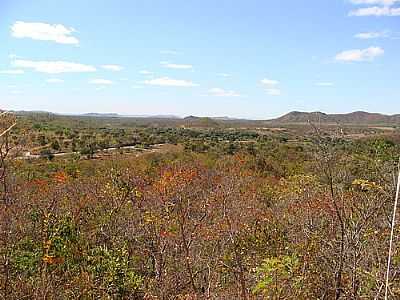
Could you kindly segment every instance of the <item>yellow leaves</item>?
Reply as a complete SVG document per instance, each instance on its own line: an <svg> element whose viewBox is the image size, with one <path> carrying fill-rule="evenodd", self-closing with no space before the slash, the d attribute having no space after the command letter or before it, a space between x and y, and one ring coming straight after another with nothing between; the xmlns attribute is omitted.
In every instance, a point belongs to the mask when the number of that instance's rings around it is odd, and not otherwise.
<svg viewBox="0 0 400 300"><path fill-rule="evenodd" d="M156 223L157 219L157 217L150 212L146 211L144 214L143 219L144 223L147 224L151 224Z"/></svg>
<svg viewBox="0 0 400 300"><path fill-rule="evenodd" d="M306 191L319 186L319 183L317 177L313 175L295 175L290 177L286 180L287 179L282 179L281 178L280 185L284 187L284 192L285 194L292 193L296 195L301 195L306 192Z"/></svg>
<svg viewBox="0 0 400 300"><path fill-rule="evenodd" d="M44 248L47 253L50 248L52 243L52 242L51 240L48 240L44 242L43 248Z"/></svg>
<svg viewBox="0 0 400 300"><path fill-rule="evenodd" d="M379 191L383 190L383 188L374 182L362 179L355 179L352 183L352 185L356 188L360 189L362 191Z"/></svg>
<svg viewBox="0 0 400 300"><path fill-rule="evenodd" d="M135 189L134 193L136 198L142 198L143 196L143 195L140 191Z"/></svg>

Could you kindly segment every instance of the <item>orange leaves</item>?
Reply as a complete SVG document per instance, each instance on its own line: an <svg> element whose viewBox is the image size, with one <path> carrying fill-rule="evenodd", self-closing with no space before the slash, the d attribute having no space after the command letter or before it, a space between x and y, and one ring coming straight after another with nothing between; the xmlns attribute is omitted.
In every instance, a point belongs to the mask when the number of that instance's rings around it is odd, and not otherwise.
<svg viewBox="0 0 400 300"><path fill-rule="evenodd" d="M53 180L58 183L61 184L66 183L68 180L68 176L65 172L61 171L58 172L53 175Z"/></svg>
<svg viewBox="0 0 400 300"><path fill-rule="evenodd" d="M187 167L189 168L176 167L172 167L174 168L169 168L161 172L161 176L159 180L155 185L156 189L162 194L168 194L177 191L183 187L193 183L195 179L199 177L199 171L195 168Z"/></svg>
<svg viewBox="0 0 400 300"><path fill-rule="evenodd" d="M38 188L43 192L50 189L51 185L51 181L52 181L59 184L64 184L68 182L69 178L69 177L66 173L62 171L59 171L50 176L50 180L48 179L36 178L31 181L31 183L33 186Z"/></svg>
<svg viewBox="0 0 400 300"><path fill-rule="evenodd" d="M44 241L43 246L43 248L45 253L42 258L42 261L47 264L49 265L53 265L60 264L64 263L64 258L60 257L57 257L53 255L49 255L50 247L51 249L52 241L50 240Z"/></svg>
<svg viewBox="0 0 400 300"><path fill-rule="evenodd" d="M176 235L176 233L174 232L169 231L165 230L161 230L160 233L160 237L164 238L168 238L175 237Z"/></svg>
<svg viewBox="0 0 400 300"><path fill-rule="evenodd" d="M60 264L64 263L64 258L60 257L57 257L48 255L44 255L42 259L43 262L49 265L53 265Z"/></svg>
<svg viewBox="0 0 400 300"><path fill-rule="evenodd" d="M48 186L48 181L43 179L36 179L32 180L32 183L36 186L42 188L46 186L47 184Z"/></svg>

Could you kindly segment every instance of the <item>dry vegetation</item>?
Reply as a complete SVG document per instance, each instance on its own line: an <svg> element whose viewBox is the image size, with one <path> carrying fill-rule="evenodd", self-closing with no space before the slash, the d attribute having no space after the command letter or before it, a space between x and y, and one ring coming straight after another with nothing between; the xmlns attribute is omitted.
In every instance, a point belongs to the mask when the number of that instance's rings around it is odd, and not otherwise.
<svg viewBox="0 0 400 300"><path fill-rule="evenodd" d="M126 126L125 131L114 136L115 128L107 128L108 121L99 126L88 126L75 137L76 143L84 145L89 134L93 144L100 144L102 137L120 145L130 143L152 145L160 142L181 145L180 151L165 151L137 157L133 155L113 155L111 159L95 159L86 153L74 157L32 160L16 160L6 154L14 155L22 151L9 149L21 145L27 150L36 147L37 137L43 135L50 144L78 130L63 120L55 125L54 120L42 121L39 128L32 119L24 117L18 119L19 125L1 136L0 271L0 299L384 299L386 263L400 146L396 130L385 136L374 135L358 140L345 139L336 134L336 129L302 129L296 135L290 126L287 131L270 134L255 133L253 129L233 132L227 129L203 130L181 129L174 126L154 127ZM392 266L389 279L389 299L400 299L400 273L399 228L395 228ZM2 115L1 133L15 122L10 115ZM31 134L30 145L22 145L18 138L27 128ZM59 132L49 130L57 125Z"/></svg>

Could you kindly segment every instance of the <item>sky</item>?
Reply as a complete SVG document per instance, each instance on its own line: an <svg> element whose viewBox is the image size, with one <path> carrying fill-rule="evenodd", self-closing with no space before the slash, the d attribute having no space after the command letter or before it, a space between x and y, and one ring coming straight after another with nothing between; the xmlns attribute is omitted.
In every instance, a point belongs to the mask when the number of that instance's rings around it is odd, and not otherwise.
<svg viewBox="0 0 400 300"><path fill-rule="evenodd" d="M60 113L117 113L127 115L226 116L242 118L261 119L276 117L291 111L321 111L329 113L344 113L359 110L392 114L400 113L400 0L186 0L0 0L0 108L14 110L42 110Z"/></svg>

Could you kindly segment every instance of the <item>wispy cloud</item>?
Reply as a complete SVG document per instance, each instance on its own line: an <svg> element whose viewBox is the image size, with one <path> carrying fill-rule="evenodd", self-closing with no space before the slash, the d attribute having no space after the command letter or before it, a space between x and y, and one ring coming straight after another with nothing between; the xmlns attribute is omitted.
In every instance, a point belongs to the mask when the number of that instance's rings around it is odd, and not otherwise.
<svg viewBox="0 0 400 300"><path fill-rule="evenodd" d="M193 67L192 65L188 64L178 64L167 62L161 62L160 64L167 68L174 69L182 69L182 70L186 69L186 70L188 69L192 69Z"/></svg>
<svg viewBox="0 0 400 300"><path fill-rule="evenodd" d="M363 7L353 10L349 12L349 16L375 16L379 17L384 16L400 16L400 7L393 7L396 3L400 2L400 0L351 0L351 3L358 5L367 5L367 7Z"/></svg>
<svg viewBox="0 0 400 300"><path fill-rule="evenodd" d="M356 38L361 39L370 39L385 38L389 37L389 32L387 31L382 31L378 32L365 32L359 33L353 36Z"/></svg>
<svg viewBox="0 0 400 300"><path fill-rule="evenodd" d="M383 49L379 47L370 47L366 49L353 49L344 51L337 54L335 58L337 61L352 62L371 61L375 59L377 57L384 55L384 49Z"/></svg>
<svg viewBox="0 0 400 300"><path fill-rule="evenodd" d="M351 16L378 16L376 17L385 16L400 16L400 8L394 8L386 6L382 7L375 6L371 7L361 8L352 11L348 14Z"/></svg>
<svg viewBox="0 0 400 300"><path fill-rule="evenodd" d="M267 79L263 79L262 78L261 83L267 86L277 86L279 83L279 81L275 80Z"/></svg>
<svg viewBox="0 0 400 300"><path fill-rule="evenodd" d="M231 74L223 73L218 73L217 75L221 77L223 77L227 78L233 76Z"/></svg>
<svg viewBox="0 0 400 300"><path fill-rule="evenodd" d="M390 6L394 5L396 2L400 2L400 0L351 0L351 3L359 5L375 5Z"/></svg>
<svg viewBox="0 0 400 300"><path fill-rule="evenodd" d="M90 84L103 85L112 85L113 83L113 81L105 79L93 79L89 81Z"/></svg>
<svg viewBox="0 0 400 300"><path fill-rule="evenodd" d="M239 93L232 90L227 90L220 88L213 88L209 90L209 94L212 96L219 97L241 97L241 95Z"/></svg>
<svg viewBox="0 0 400 300"><path fill-rule="evenodd" d="M176 55L180 54L180 52L173 50L162 50L161 49L160 54L169 55Z"/></svg>
<svg viewBox="0 0 400 300"><path fill-rule="evenodd" d="M153 72L146 70L143 70L139 71L140 74L145 75L152 75L153 73Z"/></svg>
<svg viewBox="0 0 400 300"><path fill-rule="evenodd" d="M334 83L330 82L317 82L316 85L322 87L330 87L334 86Z"/></svg>
<svg viewBox="0 0 400 300"><path fill-rule="evenodd" d="M280 89L274 88L270 88L266 89L267 94L273 96L280 96L282 93Z"/></svg>
<svg viewBox="0 0 400 300"><path fill-rule="evenodd" d="M24 70L14 69L10 69L12 70L0 70L0 74L15 75L20 75L25 73Z"/></svg>
<svg viewBox="0 0 400 300"><path fill-rule="evenodd" d="M31 23L27 22L17 21L12 25L11 30L11 35L16 38L30 38L36 40L47 41L51 41L62 44L72 44L76 45L79 44L79 40L71 34L75 33L75 29L59 24L35 23Z"/></svg>
<svg viewBox="0 0 400 300"><path fill-rule="evenodd" d="M64 80L56 78L49 78L51 79L47 79L46 82L49 83L63 83L64 81Z"/></svg>
<svg viewBox="0 0 400 300"><path fill-rule="evenodd" d="M260 81L268 95L274 96L278 96L282 94L281 89L277 86L281 83L279 81L265 78Z"/></svg>
<svg viewBox="0 0 400 300"><path fill-rule="evenodd" d="M17 94L22 94L23 92L19 90L14 90L9 93L14 94L16 95Z"/></svg>
<svg viewBox="0 0 400 300"><path fill-rule="evenodd" d="M144 81L144 84L156 86L178 87L194 87L199 85L194 83L193 82L188 80L174 79L167 77L160 77L162 78L158 78Z"/></svg>
<svg viewBox="0 0 400 300"><path fill-rule="evenodd" d="M38 72L53 74L64 73L70 73L91 72L95 72L96 68L92 66L83 64L63 61L40 61L22 60L18 59L13 61L13 64L15 67L32 69Z"/></svg>
<svg viewBox="0 0 400 300"><path fill-rule="evenodd" d="M119 71L123 70L123 67L119 65L102 65L101 67L106 70L113 71Z"/></svg>

